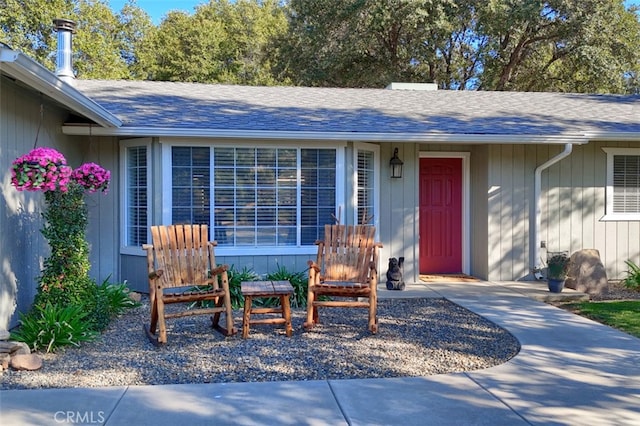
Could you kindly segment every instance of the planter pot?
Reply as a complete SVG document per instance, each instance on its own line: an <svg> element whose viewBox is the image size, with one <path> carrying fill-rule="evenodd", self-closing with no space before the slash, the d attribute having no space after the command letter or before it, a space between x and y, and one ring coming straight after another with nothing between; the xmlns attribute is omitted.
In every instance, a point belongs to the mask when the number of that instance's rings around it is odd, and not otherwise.
<svg viewBox="0 0 640 426"><path fill-rule="evenodd" d="M550 279L552 278L548 279L548 288L550 292L555 293L559 293L563 291L565 280L563 279Z"/></svg>

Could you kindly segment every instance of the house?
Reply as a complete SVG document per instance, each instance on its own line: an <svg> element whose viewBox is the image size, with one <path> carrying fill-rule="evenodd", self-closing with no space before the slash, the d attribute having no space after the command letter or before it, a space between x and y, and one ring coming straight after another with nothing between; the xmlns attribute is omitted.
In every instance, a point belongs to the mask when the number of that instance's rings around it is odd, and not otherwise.
<svg viewBox="0 0 640 426"><path fill-rule="evenodd" d="M394 84L388 89L352 89L284 87L250 87L150 81L81 81L64 74L59 78L19 52L0 47L0 174L2 178L0 212L0 328L16 323L16 312L27 310L35 293L35 282L48 248L40 233L43 194L17 192L10 184L10 161L36 146L53 146L65 154L71 165L93 160L113 172L109 195L89 195L92 274L97 280L127 281L135 290L147 291L146 266L141 244L147 242L149 225L189 222L208 223L218 244L218 261L264 274L283 266L292 271L306 270L306 261L316 256L314 242L336 215L342 223L375 223L382 244L380 273L386 272L386 258L405 256L404 281L417 282L422 273L464 273L492 281L536 279L541 276L546 250L572 252L584 248L598 248L609 278L623 278L628 258L640 262L640 96L502 92L439 91L428 85ZM390 163L395 154L403 164L401 177L392 177Z"/></svg>

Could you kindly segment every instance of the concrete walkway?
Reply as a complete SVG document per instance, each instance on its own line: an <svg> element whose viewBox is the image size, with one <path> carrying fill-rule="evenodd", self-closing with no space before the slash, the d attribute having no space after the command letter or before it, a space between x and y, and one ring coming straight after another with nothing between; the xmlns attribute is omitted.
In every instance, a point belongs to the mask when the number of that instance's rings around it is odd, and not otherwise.
<svg viewBox="0 0 640 426"><path fill-rule="evenodd" d="M541 283L474 283L440 283L412 285L404 292L379 291L381 297L444 297L488 319L510 331L521 342L521 352L507 363L489 369L472 372L412 378L181 385L67 389L0 391L0 425L104 424L118 425L426 425L640 425L640 340L626 334L535 300L548 294ZM562 297L582 297L571 290L565 290Z"/></svg>

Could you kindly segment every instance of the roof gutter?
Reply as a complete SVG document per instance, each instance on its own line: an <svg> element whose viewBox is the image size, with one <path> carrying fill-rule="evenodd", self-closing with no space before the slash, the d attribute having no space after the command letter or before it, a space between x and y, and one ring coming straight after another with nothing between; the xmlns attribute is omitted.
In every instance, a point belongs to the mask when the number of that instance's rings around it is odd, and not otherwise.
<svg viewBox="0 0 640 426"><path fill-rule="evenodd" d="M68 124L62 127L63 133L69 135L82 135L105 136L150 137L202 138L231 139L305 140L354 141L407 143L422 142L461 144L477 143L496 144L585 144L589 141L581 134L547 135L461 134L439 133L385 133L363 132L287 131L239 130L157 127L90 128L86 125Z"/></svg>
<svg viewBox="0 0 640 426"><path fill-rule="evenodd" d="M85 117L104 127L112 128L121 126L122 122L118 118L71 86L60 79L44 67L26 56L9 48L0 46L0 72L27 85L37 91L48 96L76 113Z"/></svg>
<svg viewBox="0 0 640 426"><path fill-rule="evenodd" d="M542 261L540 257L541 240L540 236L541 220L540 198L541 196L541 176L543 171L560 161L572 153L573 145L569 143L566 143L563 151L557 155L551 158L536 168L534 174L534 206L535 214L534 221L532 221L532 231L535 240L531 258L531 270L537 278L541 278L540 272L543 268Z"/></svg>
<svg viewBox="0 0 640 426"><path fill-rule="evenodd" d="M607 141L640 141L640 132L589 132L584 135L590 140Z"/></svg>

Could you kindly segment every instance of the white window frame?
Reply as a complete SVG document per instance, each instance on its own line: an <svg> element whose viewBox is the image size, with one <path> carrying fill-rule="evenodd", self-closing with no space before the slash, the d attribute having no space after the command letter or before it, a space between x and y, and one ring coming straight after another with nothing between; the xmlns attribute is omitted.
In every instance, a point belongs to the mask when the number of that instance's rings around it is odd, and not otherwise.
<svg viewBox="0 0 640 426"><path fill-rule="evenodd" d="M242 147L314 149L336 149L336 204L335 215L339 211L344 211L345 199L344 165L345 161L345 143L307 143L303 144L288 142L262 142L258 144L250 142L234 142L224 141L214 143L192 140L161 139L162 170L171 170L171 153L174 146L221 148L235 148ZM313 245L297 247L291 246L260 246L256 247L246 246L231 247L219 245L216 249L216 255L221 256L247 256L270 255L311 255L317 253L317 247ZM171 172L163 173L162 182L162 220L164 224L172 224L172 179ZM215 197L215 188L213 188L212 197Z"/></svg>
<svg viewBox="0 0 640 426"><path fill-rule="evenodd" d="M374 190L373 217L373 221L371 224L375 226L377 231L379 229L380 211L380 149L379 145L358 142L354 143L353 164L353 174L352 178L353 186L353 223L355 224L359 223L358 212L358 155L360 151L373 152L374 174L374 180L373 184Z"/></svg>
<svg viewBox="0 0 640 426"><path fill-rule="evenodd" d="M151 179L152 173L151 150L151 138L140 138L136 139L120 140L120 171L119 175L120 183L119 188L122 195L122 200L120 214L121 243L120 254L126 254L139 255L144 253L141 246L133 246L128 244L128 201L127 197L128 191L127 185L128 181L128 148L135 147L146 147L147 173L147 203L146 207L147 211L147 223L151 225L151 202L152 196ZM149 240L149 236L147 236L147 241Z"/></svg>
<svg viewBox="0 0 640 426"><path fill-rule="evenodd" d="M606 166L605 215L600 219L603 221L636 221L640 220L640 211L636 213L618 213L614 212L614 157L619 155L634 156L640 157L640 148L626 148L602 147L603 150L607 155Z"/></svg>

